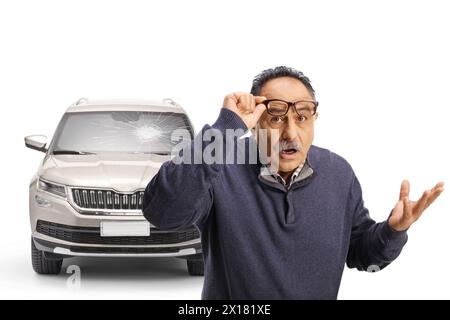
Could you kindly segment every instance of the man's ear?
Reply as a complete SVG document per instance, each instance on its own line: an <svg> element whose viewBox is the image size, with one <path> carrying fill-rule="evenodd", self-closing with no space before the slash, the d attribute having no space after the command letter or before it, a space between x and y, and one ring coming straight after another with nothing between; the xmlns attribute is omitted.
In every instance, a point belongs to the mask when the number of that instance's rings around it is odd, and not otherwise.
<svg viewBox="0 0 450 320"><path fill-rule="evenodd" d="M319 115L319 112L317 112L316 111L315 116L316 121Z"/></svg>

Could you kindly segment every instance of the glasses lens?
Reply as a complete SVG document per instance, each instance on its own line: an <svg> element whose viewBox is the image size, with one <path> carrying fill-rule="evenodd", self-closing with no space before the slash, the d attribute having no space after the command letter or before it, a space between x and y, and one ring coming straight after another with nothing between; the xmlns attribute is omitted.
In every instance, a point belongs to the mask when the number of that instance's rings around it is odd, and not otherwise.
<svg viewBox="0 0 450 320"><path fill-rule="evenodd" d="M307 101L298 101L295 106L296 110L299 115L307 115L309 116L314 115L315 111L315 105L313 102Z"/></svg>
<svg viewBox="0 0 450 320"><path fill-rule="evenodd" d="M270 101L268 104L268 113L274 116L282 116L286 114L288 108L288 104L282 101Z"/></svg>

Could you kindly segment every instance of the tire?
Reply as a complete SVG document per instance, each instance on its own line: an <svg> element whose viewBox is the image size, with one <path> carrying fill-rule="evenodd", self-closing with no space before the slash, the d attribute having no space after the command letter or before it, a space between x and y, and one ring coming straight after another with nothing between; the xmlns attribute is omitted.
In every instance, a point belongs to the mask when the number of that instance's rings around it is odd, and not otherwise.
<svg viewBox="0 0 450 320"><path fill-rule="evenodd" d="M32 266L35 272L39 274L59 274L61 270L62 266L63 259L49 259L45 257L44 252L36 248L33 239L31 239L31 248L32 262Z"/></svg>
<svg viewBox="0 0 450 320"><path fill-rule="evenodd" d="M202 260L187 260L187 267L189 275L194 276L203 276L204 274L204 261Z"/></svg>

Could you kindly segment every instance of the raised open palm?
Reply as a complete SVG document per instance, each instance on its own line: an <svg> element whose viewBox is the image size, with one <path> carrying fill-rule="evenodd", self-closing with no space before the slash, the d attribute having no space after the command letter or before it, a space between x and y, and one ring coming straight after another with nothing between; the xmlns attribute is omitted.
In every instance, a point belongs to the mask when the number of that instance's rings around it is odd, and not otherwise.
<svg viewBox="0 0 450 320"><path fill-rule="evenodd" d="M418 201L413 201L409 199L410 185L408 180L404 180L401 185L399 200L396 204L388 221L390 227L398 231L403 231L408 229L414 222L418 220L426 208L428 208L444 190L444 183L442 182L437 183L433 188L424 192Z"/></svg>

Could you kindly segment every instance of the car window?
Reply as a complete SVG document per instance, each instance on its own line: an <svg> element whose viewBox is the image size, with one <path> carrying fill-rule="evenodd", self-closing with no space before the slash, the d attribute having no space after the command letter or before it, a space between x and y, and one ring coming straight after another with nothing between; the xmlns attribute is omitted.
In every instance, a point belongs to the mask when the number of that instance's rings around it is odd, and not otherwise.
<svg viewBox="0 0 450 320"><path fill-rule="evenodd" d="M172 148L180 142L172 138L172 133L176 130L187 130L188 136L192 138L193 134L188 118L185 114L168 112L113 111L89 112L66 113L63 117L55 135L55 140L50 151L56 153L64 153L81 154L111 152L136 153L170 153Z"/></svg>

